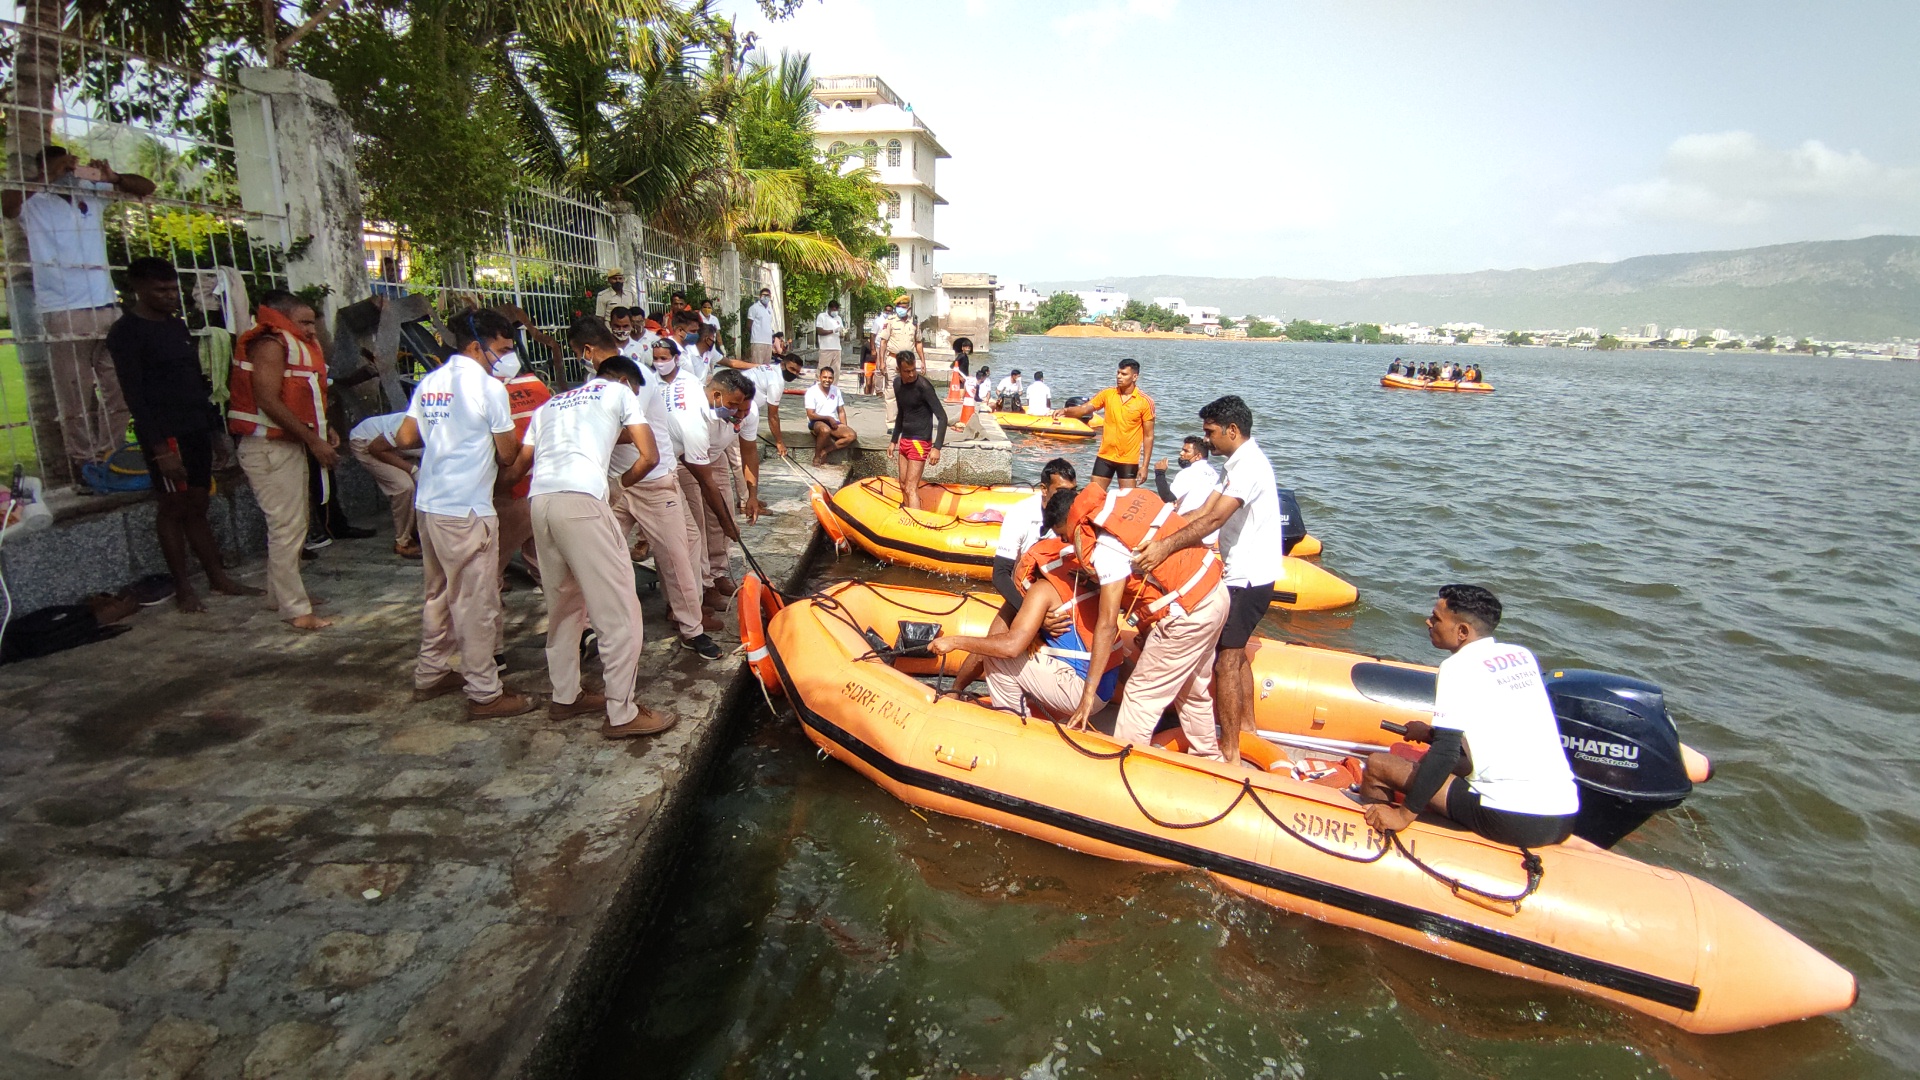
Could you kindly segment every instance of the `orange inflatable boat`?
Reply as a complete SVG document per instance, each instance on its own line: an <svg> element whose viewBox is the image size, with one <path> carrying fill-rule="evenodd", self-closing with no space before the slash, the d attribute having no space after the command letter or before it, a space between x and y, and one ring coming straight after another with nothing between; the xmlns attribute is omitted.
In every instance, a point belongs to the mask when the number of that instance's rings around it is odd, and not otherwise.
<svg viewBox="0 0 1920 1080"><path fill-rule="evenodd" d="M830 495L817 486L810 490L810 501L818 521L837 546L856 545L877 559L942 574L990 581L994 553L1005 511L1035 494L1033 488L1017 485L989 487L923 483L920 493L921 509L908 509L902 504L900 484L893 477L871 477L847 485ZM1276 582L1273 606L1300 611L1328 610L1349 605L1357 599L1356 587L1315 564L1293 555L1283 557L1282 577ZM1321 543L1309 534L1300 539L1292 550L1319 553Z"/></svg>
<svg viewBox="0 0 1920 1080"><path fill-rule="evenodd" d="M763 649L811 741L910 805L995 825L1093 855L1208 871L1228 886L1282 909L1369 933L1481 968L1581 992L1700 1033L1739 1031L1846 1009L1857 993L1853 975L1727 893L1703 881L1586 845L1558 845L1529 852L1484 841L1443 821L1424 819L1393 837L1369 829L1358 806L1335 788L1302 779L1289 759L1257 738L1243 736L1242 755L1266 769L1256 773L1180 754L1173 744L1127 748L1096 732L1072 732L1044 719L1026 719L940 692L889 660L899 621L936 621L921 596L902 606L885 588L854 585L786 605L767 624Z"/></svg>
<svg viewBox="0 0 1920 1080"><path fill-rule="evenodd" d="M991 413L993 418L1003 430L1053 439L1080 440L1090 438L1099 432L1100 423L1090 424L1083 419L1045 415L1032 415L1021 412L1007 411Z"/></svg>
<svg viewBox="0 0 1920 1080"><path fill-rule="evenodd" d="M1381 386L1390 388L1439 391L1468 392L1492 392L1495 387L1483 381L1470 382L1430 379L1389 374L1382 377Z"/></svg>

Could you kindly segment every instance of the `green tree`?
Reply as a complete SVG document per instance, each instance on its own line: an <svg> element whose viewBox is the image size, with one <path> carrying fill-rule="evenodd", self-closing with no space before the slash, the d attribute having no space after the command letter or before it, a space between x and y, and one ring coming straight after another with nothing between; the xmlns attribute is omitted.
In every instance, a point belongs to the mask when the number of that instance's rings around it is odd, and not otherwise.
<svg viewBox="0 0 1920 1080"><path fill-rule="evenodd" d="M1717 344L1715 339L1709 334L1703 333L1693 338L1690 344L1694 347L1712 347Z"/></svg>
<svg viewBox="0 0 1920 1080"><path fill-rule="evenodd" d="M1610 351L1620 349L1623 345L1622 339L1612 334L1603 334L1595 344L1595 348L1604 351Z"/></svg>
<svg viewBox="0 0 1920 1080"><path fill-rule="evenodd" d="M1753 347L1758 350L1770 352L1776 348L1778 343L1773 335L1769 335L1754 343Z"/></svg>
<svg viewBox="0 0 1920 1080"><path fill-rule="evenodd" d="M1509 331L1502 339L1503 343L1510 346L1535 345L1535 339L1531 333L1517 331Z"/></svg>
<svg viewBox="0 0 1920 1080"><path fill-rule="evenodd" d="M1224 329L1231 329L1236 326L1236 322L1231 317L1223 316L1219 320L1219 325Z"/></svg>
<svg viewBox="0 0 1920 1080"><path fill-rule="evenodd" d="M1264 339L1279 336L1282 329L1275 323L1255 317L1247 321L1246 330L1249 337Z"/></svg>
<svg viewBox="0 0 1920 1080"><path fill-rule="evenodd" d="M1085 302L1073 292L1056 292L1038 305L1032 317L1041 334L1059 325L1080 323L1086 315Z"/></svg>

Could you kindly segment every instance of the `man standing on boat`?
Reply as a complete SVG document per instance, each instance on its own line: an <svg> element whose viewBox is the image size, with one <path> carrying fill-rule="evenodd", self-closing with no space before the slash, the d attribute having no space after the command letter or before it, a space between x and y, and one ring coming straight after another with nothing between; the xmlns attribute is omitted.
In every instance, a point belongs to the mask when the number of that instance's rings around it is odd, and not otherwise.
<svg viewBox="0 0 1920 1080"><path fill-rule="evenodd" d="M938 465L948 426L944 403L929 381L918 373L918 359L912 351L903 350L895 357L900 374L893 381L893 395L897 401L897 410L889 436L890 456L895 460L904 506L910 509L920 509L919 490L922 476L927 465Z"/></svg>
<svg viewBox="0 0 1920 1080"><path fill-rule="evenodd" d="M1207 443L1228 454L1225 477L1186 526L1136 548L1132 567L1140 574L1165 573L1158 568L1173 552L1203 546L1209 533L1218 532L1231 608L1215 648L1213 671L1218 714L1225 737L1224 754L1228 761L1238 761L1238 733L1254 731L1252 671L1246 645L1272 600L1275 582L1284 571L1284 524L1272 465L1252 435L1253 418L1249 407L1235 394L1210 402L1199 413Z"/></svg>
<svg viewBox="0 0 1920 1080"><path fill-rule="evenodd" d="M1189 753L1217 760L1221 758L1212 691L1215 646L1228 619L1230 603L1218 557L1209 549L1192 545L1174 550L1150 574L1134 569L1133 552L1147 543L1157 529L1184 530L1189 524L1151 492L1136 488L1112 491L1103 485L1090 485L1074 500L1064 526L1080 572L1091 577L1099 590L1100 608L1089 653L1089 671L1105 671L1122 619L1139 629L1139 657L1122 696L1113 736L1122 743L1149 744L1162 713L1170 704L1177 712ZM1099 702L1090 686L1068 724L1083 729Z"/></svg>
<svg viewBox="0 0 1920 1080"><path fill-rule="evenodd" d="M1432 724L1410 722L1405 738L1431 746L1417 763L1387 752L1370 755L1359 791L1369 825L1384 832L1405 829L1423 810L1440 814L1497 843L1536 847L1561 843L1570 836L1580 799L1535 656L1528 650L1493 638L1503 609L1495 594L1477 585L1443 585L1427 619L1431 644L1452 654L1439 667ZM1403 807L1388 802L1394 791L1407 793Z"/></svg>
<svg viewBox="0 0 1920 1080"><path fill-rule="evenodd" d="M1055 458L1045 463L1040 477L1038 493L1005 509L992 564L992 579L994 587L1006 603L1001 614L1010 620L1021 605L1021 594L1015 583L1015 568L1022 556L1050 532L1043 524L1044 508L1049 499L1058 492L1075 490L1078 475L1072 463L1064 458Z"/></svg>
<svg viewBox="0 0 1920 1080"><path fill-rule="evenodd" d="M1174 505L1177 512L1190 518L1200 512L1219 485L1219 474L1209 462L1211 449L1203 437L1188 436L1184 439L1178 460L1182 468L1171 482L1166 478L1167 462L1164 458L1155 464L1155 489L1163 500ZM1218 535L1216 531L1203 540L1208 546L1217 543Z"/></svg>
<svg viewBox="0 0 1920 1080"><path fill-rule="evenodd" d="M1102 439L1093 470L1091 484L1104 488L1116 477L1122 490L1133 488L1144 465L1151 460L1154 438L1155 411L1153 400L1137 387L1140 364L1129 357L1119 362L1114 386L1104 389L1086 403L1055 411L1053 415L1083 419L1098 411L1106 412Z"/></svg>

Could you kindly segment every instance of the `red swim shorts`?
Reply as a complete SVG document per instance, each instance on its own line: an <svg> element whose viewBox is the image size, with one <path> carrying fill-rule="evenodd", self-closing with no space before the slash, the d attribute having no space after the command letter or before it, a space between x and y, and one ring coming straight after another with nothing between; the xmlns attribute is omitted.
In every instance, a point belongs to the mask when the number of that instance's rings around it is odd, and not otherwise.
<svg viewBox="0 0 1920 1080"><path fill-rule="evenodd" d="M903 438L898 441L899 451L902 457L908 460L919 461L926 461L932 446L931 441Z"/></svg>

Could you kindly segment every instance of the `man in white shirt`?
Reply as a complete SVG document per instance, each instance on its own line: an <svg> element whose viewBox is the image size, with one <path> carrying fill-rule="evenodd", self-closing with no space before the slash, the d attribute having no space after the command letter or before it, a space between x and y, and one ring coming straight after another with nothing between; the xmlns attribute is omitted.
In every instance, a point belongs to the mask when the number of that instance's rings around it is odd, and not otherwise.
<svg viewBox="0 0 1920 1080"><path fill-rule="evenodd" d="M829 302L826 309L815 318L817 354L816 366L838 368L841 363L842 349L841 336L846 326L840 317L840 302L836 299Z"/></svg>
<svg viewBox="0 0 1920 1080"><path fill-rule="evenodd" d="M1199 412L1207 443L1228 455L1223 481L1184 528L1149 544L1133 558L1136 570L1149 572L1175 550L1200 544L1217 529L1231 609L1220 635L1214 665L1215 704L1224 735L1222 747L1228 761L1238 761L1238 733L1254 731L1252 670L1246 647L1256 626L1271 604L1274 586L1284 569L1284 525L1272 466L1252 436L1253 417L1250 408L1235 394L1212 401Z"/></svg>
<svg viewBox="0 0 1920 1080"><path fill-rule="evenodd" d="M595 315L603 319L607 319L615 307L634 307L638 302L635 293L626 287L626 280L623 270L615 268L608 271L606 275L608 287L595 295Z"/></svg>
<svg viewBox="0 0 1920 1080"><path fill-rule="evenodd" d="M995 386L994 395L997 406L1001 399L1010 396L1017 400L1022 397L1021 372L1018 368L1013 370Z"/></svg>
<svg viewBox="0 0 1920 1080"><path fill-rule="evenodd" d="M771 359L775 316L772 304L771 288L762 287L757 301L748 307L747 314L749 329L750 359L756 363L765 363Z"/></svg>
<svg viewBox="0 0 1920 1080"><path fill-rule="evenodd" d="M27 160L27 180L48 190L11 189L0 194L0 212L19 223L27 236L35 302L48 342L48 360L64 447L74 483L86 483L83 473L89 465L96 469L123 444L131 417L106 342L107 333L122 314L108 264L103 220L113 193L140 198L154 193L155 183L141 176L116 172L103 160L81 165L79 158L58 145L46 145L37 160ZM15 321L16 334L24 324Z"/></svg>
<svg viewBox="0 0 1920 1080"><path fill-rule="evenodd" d="M1526 648L1497 641L1493 636L1503 610L1498 598L1480 586L1454 584L1442 587L1427 621L1432 644L1452 654L1439 667L1432 724L1408 723L1407 740L1432 743L1428 753L1417 763L1386 753L1370 755L1359 791L1369 825L1384 832L1405 829L1423 810L1440 814L1495 842L1527 848L1563 843L1571 834L1581 801L1535 656ZM1395 790L1407 793L1404 807L1388 801Z"/></svg>
<svg viewBox="0 0 1920 1080"><path fill-rule="evenodd" d="M658 449L658 463L639 479L623 485L620 480L638 457L638 450L629 443L615 444L608 464L609 498L623 543L637 526L655 563L683 647L712 662L724 655L706 631L720 627L708 625L701 605L704 560L696 564L694 527L680 485L678 455L674 442L676 427L662 391L665 384L650 362L640 371L643 383L636 393ZM568 333L569 344L576 354L597 365L615 356L608 331L593 319L576 319ZM674 356L670 348L662 348L661 356Z"/></svg>
<svg viewBox="0 0 1920 1080"><path fill-rule="evenodd" d="M609 464L617 441L633 446L635 458L617 480L622 484L639 480L658 464L660 454L637 392L645 383L632 359L616 355L599 364L594 377L575 389L555 395L536 411L508 478L511 483L531 469L530 500L548 615L547 659L553 691L548 718L561 720L605 709L601 735L613 739L659 733L672 727L676 720L635 702L635 680L644 637L631 560L607 498ZM605 679L604 694L582 692L579 645L589 618L595 630Z"/></svg>
<svg viewBox="0 0 1920 1080"><path fill-rule="evenodd" d="M395 448L392 441L406 415L405 411L366 418L350 430L349 449L355 458L374 480L379 490L389 498L394 531L394 552L402 557L416 559L423 557L421 548L415 537L414 476L419 460L419 452L402 452Z"/></svg>
<svg viewBox="0 0 1920 1080"><path fill-rule="evenodd" d="M1177 512L1190 518L1199 512L1219 484L1219 475L1208 460L1211 450L1203 437L1189 436L1184 439L1179 456L1181 470L1170 483L1166 477L1167 461L1162 458L1155 466L1155 483L1157 492L1164 501L1174 504ZM1216 530L1203 538L1206 545L1218 544L1218 534Z"/></svg>
<svg viewBox="0 0 1920 1080"><path fill-rule="evenodd" d="M803 399L809 431L814 436L815 448L812 463L817 466L824 465L828 454L852 445L857 440L857 433L847 424L844 400L835 382L836 368L823 363L816 370L816 384L808 389Z"/></svg>
<svg viewBox="0 0 1920 1080"><path fill-rule="evenodd" d="M713 302L711 298L703 298L699 306L698 311L702 323L712 328L717 338L721 331L721 322L713 310Z"/></svg>
<svg viewBox="0 0 1920 1080"><path fill-rule="evenodd" d="M770 362L759 365L727 357L716 360L715 367L727 367L742 371L755 386L754 411L757 419L760 408L765 406L776 452L781 457L788 455L780 420L780 410L787 386L798 381L802 370L801 358L795 354L776 357ZM745 436L743 427L742 447L754 440ZM749 517L749 521L757 520L757 511ZM754 484L757 489L757 458ZM757 422L753 428L757 439Z"/></svg>
<svg viewBox="0 0 1920 1080"><path fill-rule="evenodd" d="M1036 370L1032 381L1028 386L1024 395L1025 412L1029 415L1050 415L1052 411L1050 387L1044 382L1044 371Z"/></svg>
<svg viewBox="0 0 1920 1080"><path fill-rule="evenodd" d="M754 386L741 372L723 367L704 388L675 360L671 370L663 366L663 349L656 349L656 370L666 381L663 394L681 437L678 446L682 468L678 476L698 539L694 551L706 587L702 605L710 612L720 612L737 589L730 577L728 541L740 539L731 501L731 480L725 461L726 448L740 435L735 423L743 423L752 415Z"/></svg>
<svg viewBox="0 0 1920 1080"><path fill-rule="evenodd" d="M1064 458L1054 458L1043 466L1036 494L1010 506L1004 512L992 564L992 584L1008 606L1001 613L1008 618L1021 607L1021 595L1015 582L1014 571L1022 555L1043 538L1042 517L1046 502L1056 492L1077 487L1077 472L1072 463Z"/></svg>
<svg viewBox="0 0 1920 1080"><path fill-rule="evenodd" d="M422 547L425 582L422 643L414 674L415 700L428 700L465 687L469 719L497 718L522 714L535 707L531 697L503 688L492 650L501 601L498 574L499 525L492 494L500 465L511 464L518 452L508 391L490 372L493 364L514 346L512 323L495 311L481 310L454 317L450 322L455 354L419 381L404 419L390 442L399 450L424 448L416 478L416 521ZM451 669L455 653L460 656L460 671Z"/></svg>

